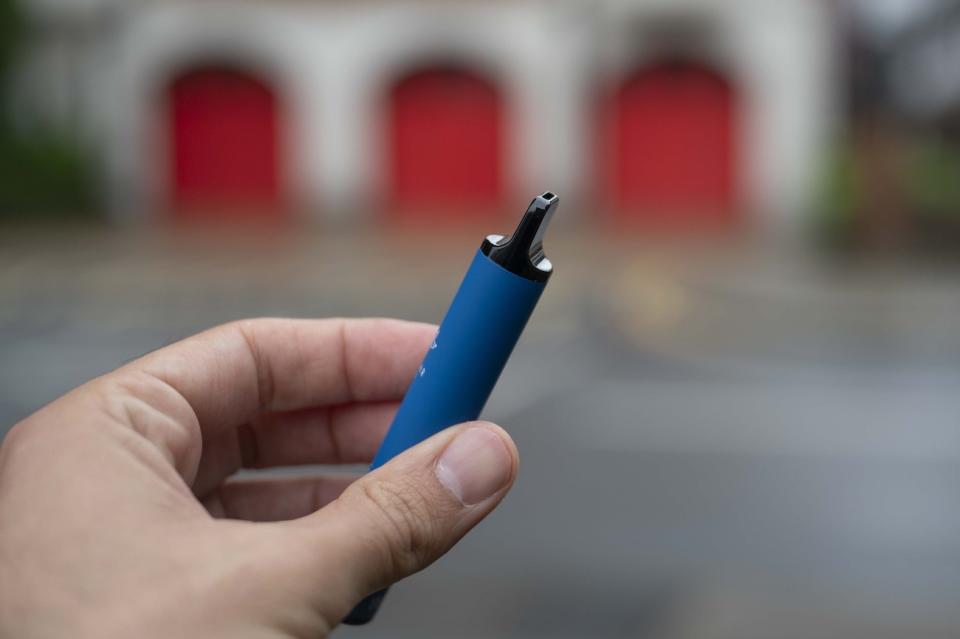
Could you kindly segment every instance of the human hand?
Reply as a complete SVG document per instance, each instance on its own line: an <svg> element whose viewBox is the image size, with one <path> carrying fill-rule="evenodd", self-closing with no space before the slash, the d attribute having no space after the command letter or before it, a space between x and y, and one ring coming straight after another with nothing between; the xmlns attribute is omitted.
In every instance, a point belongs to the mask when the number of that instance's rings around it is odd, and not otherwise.
<svg viewBox="0 0 960 639"><path fill-rule="evenodd" d="M462 424L442 432L354 482L349 477L231 477L239 468L370 462L405 389L435 333L435 327L389 320L250 320L219 327L150 354L70 392L17 425L0 447L0 636L27 639L38 637L319 637L327 634L362 597L421 569L442 555L499 503L513 482L519 460L513 442L499 427L485 423Z"/></svg>

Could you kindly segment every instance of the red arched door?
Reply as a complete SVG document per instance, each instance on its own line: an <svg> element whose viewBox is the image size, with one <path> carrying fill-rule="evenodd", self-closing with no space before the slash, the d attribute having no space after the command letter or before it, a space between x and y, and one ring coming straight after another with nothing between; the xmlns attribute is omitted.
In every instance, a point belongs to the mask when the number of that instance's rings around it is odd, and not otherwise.
<svg viewBox="0 0 960 639"><path fill-rule="evenodd" d="M643 69L630 77L604 106L602 116L601 182L608 201L621 220L676 227L729 225L734 219L737 203L737 105L732 87L721 75L701 65L687 62L669 62Z"/></svg>
<svg viewBox="0 0 960 639"><path fill-rule="evenodd" d="M500 205L502 184L502 119L500 94L493 84L475 74L453 69L429 69L407 76L395 85L390 93L388 166L390 197L395 216L403 218L424 217L451 214L462 216L470 212L493 211Z"/></svg>
<svg viewBox="0 0 960 639"><path fill-rule="evenodd" d="M168 99L170 196L175 214L179 217L202 218L244 216L276 217L282 213L280 127L277 99L271 89L262 81L248 74L231 69L210 67L192 70L176 78L170 86Z"/></svg>

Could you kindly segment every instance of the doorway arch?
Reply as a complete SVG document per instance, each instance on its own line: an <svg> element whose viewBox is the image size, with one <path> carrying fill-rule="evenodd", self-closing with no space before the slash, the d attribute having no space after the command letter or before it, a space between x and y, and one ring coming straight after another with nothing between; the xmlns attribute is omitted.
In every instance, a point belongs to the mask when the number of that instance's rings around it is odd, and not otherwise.
<svg viewBox="0 0 960 639"><path fill-rule="evenodd" d="M282 110L277 96L268 82L252 73L229 66L210 65L190 68L174 77L167 87L168 173L168 193L174 216L181 218L217 218L237 216L278 217L284 213L284 196L282 188Z"/></svg>
<svg viewBox="0 0 960 639"><path fill-rule="evenodd" d="M454 210L459 212L496 210L501 203L503 175L503 110L500 92L495 84L482 75L456 67L430 67L405 75L389 91L387 156L391 210L401 218L436 216Z"/></svg>
<svg viewBox="0 0 960 639"><path fill-rule="evenodd" d="M600 186L607 202L620 220L666 226L728 226L734 222L738 206L739 102L734 87L723 74L702 63L684 60L669 60L642 67L629 75L604 102L601 108Z"/></svg>

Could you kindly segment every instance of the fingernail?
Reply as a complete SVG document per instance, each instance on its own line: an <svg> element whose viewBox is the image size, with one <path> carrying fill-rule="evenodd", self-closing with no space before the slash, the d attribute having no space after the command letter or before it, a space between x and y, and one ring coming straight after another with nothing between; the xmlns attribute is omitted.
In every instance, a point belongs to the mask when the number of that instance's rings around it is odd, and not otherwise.
<svg viewBox="0 0 960 639"><path fill-rule="evenodd" d="M512 467L512 460L506 446L499 436L491 430L480 427L471 427L461 433L447 447L437 462L435 473L438 479L462 504L468 506L482 502L496 493L509 481Z"/></svg>

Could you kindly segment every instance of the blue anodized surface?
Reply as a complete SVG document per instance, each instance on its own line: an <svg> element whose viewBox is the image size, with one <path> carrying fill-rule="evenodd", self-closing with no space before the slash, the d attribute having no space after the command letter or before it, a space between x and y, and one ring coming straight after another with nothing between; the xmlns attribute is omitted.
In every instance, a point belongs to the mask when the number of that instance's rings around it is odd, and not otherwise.
<svg viewBox="0 0 960 639"><path fill-rule="evenodd" d="M370 468L378 468L398 454L450 426L478 418L545 287L545 282L535 282L508 271L478 251L439 329L438 333L414 379Z"/></svg>

